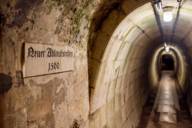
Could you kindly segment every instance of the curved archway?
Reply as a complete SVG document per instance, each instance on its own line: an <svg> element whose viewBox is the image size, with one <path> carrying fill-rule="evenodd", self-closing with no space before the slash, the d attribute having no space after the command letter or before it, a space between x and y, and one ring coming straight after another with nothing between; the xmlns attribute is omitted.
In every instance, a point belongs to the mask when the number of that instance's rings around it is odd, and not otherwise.
<svg viewBox="0 0 192 128"><path fill-rule="evenodd" d="M177 60L177 63L173 66L177 68L178 69L175 69L177 73L177 76L180 87L184 90L186 89L186 80L190 78L187 78L189 73L188 71L187 73L188 66L186 65L190 63L186 61L188 60L186 59L188 55L187 53L184 54L181 48L180 48L176 46L170 45L170 50L175 57L174 58L175 63ZM149 77L150 85L154 87L158 84L159 78L159 73L158 75L159 70L158 67L159 69L158 65L159 61L158 59L162 56L163 52L165 55L166 53L164 53L164 48L163 46L162 46L155 50L155 52L151 60L151 62L149 70L150 70L149 73Z"/></svg>
<svg viewBox="0 0 192 128"><path fill-rule="evenodd" d="M97 121L98 117L101 117L105 120L98 126L101 127L110 125L109 127L118 125L118 127L129 126L137 126L142 109L147 97L149 85L147 77L149 61L149 57L152 53L155 47L159 46L162 42L158 41L161 34L157 25L155 17L151 3L148 3L138 8L131 13L125 18L122 21L115 30L109 41L105 40L98 44L94 44L92 48L93 52L90 57L92 62L89 61L90 79L91 77L90 88L90 107L91 119L90 124L93 128ZM185 3L181 11L182 17L181 17L176 30L174 41L179 42L184 38L188 36L189 29L184 30L182 26L187 22L188 22L191 16L186 10L190 8L190 7L186 5L192 4L190 3ZM168 24L164 22L162 25L165 30L165 36L168 37L171 35L173 22ZM116 120L118 117L118 121L113 124L107 122L112 120ZM101 31L99 34L105 35L106 33ZM186 39L185 43L192 41ZM130 116L131 120L127 120ZM127 113L129 114L122 114ZM106 23L107 26L107 20Z"/></svg>

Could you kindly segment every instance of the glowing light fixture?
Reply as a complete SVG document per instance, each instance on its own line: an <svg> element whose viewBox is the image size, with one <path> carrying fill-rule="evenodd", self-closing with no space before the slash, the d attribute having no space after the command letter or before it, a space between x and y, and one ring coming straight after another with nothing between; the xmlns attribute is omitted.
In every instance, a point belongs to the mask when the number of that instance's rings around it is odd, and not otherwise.
<svg viewBox="0 0 192 128"><path fill-rule="evenodd" d="M165 46L165 51L168 52L169 52L170 48L168 45L166 48Z"/></svg>
<svg viewBox="0 0 192 128"><path fill-rule="evenodd" d="M173 13L170 11L167 11L163 12L163 21L166 22L171 22L173 19Z"/></svg>
<svg viewBox="0 0 192 128"><path fill-rule="evenodd" d="M170 48L165 42L164 47L166 52L169 52L170 50Z"/></svg>

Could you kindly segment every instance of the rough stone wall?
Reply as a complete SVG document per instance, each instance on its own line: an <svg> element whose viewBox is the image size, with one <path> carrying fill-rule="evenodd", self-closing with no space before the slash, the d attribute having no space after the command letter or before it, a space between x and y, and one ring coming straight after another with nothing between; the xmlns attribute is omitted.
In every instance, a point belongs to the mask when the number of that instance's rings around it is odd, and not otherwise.
<svg viewBox="0 0 192 128"><path fill-rule="evenodd" d="M88 27L89 23L85 8L88 4L89 1L83 0L76 1L74 0L16 0L7 0L5 1L1 0L0 3L1 35L0 50L0 72L7 76L11 76L13 83L9 90L7 90L0 94L0 127L3 128L84 128L88 127L89 98L88 95L88 82L87 59L87 49ZM19 72L22 71L23 63L23 47L24 43L30 43L45 44L69 46L74 50L75 56L75 61L74 63L75 67L74 71L29 78L25 78L23 83L18 76Z"/></svg>

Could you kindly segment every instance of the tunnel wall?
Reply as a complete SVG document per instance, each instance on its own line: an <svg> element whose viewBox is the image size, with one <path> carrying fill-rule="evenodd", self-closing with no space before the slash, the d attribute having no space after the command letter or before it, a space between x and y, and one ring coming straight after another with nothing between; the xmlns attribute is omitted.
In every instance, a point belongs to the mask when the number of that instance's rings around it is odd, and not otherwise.
<svg viewBox="0 0 192 128"><path fill-rule="evenodd" d="M84 1L58 0L59 1L49 0L44 1L42 0L14 0L16 1L8 0L4 1L0 0L0 18L1 22L0 35L0 72L6 76L10 76L12 79L12 86L0 94L0 127L5 128L75 128L79 127L84 128L88 127L89 100L88 91L87 49L88 23L85 7L87 7L88 2ZM25 77L23 82L22 77L18 77L18 72L23 72L23 67L22 63L24 50L22 46L26 43L43 44L67 46L74 50L74 70L69 72L26 78ZM1 84L1 90L6 87Z"/></svg>
<svg viewBox="0 0 192 128"><path fill-rule="evenodd" d="M130 51L130 52L126 60L120 59L120 58L116 60L112 60L108 62L101 62L104 66L105 70L100 77L99 81L100 87L95 88L98 89L95 93L93 93L91 101L96 101L91 103L90 127L93 128L107 127L114 128L120 127L124 128L129 127L136 127L139 122L140 116L142 109L147 97L148 90L146 74L147 65L143 64L144 60L143 56L135 51ZM135 50L137 49L134 47L141 48L145 47L136 45L131 48ZM127 51L120 48L119 51Z"/></svg>
<svg viewBox="0 0 192 128"><path fill-rule="evenodd" d="M145 56L149 50L156 43L152 40L160 35L152 12L152 8L144 8L138 11L138 15L130 15L131 18L127 21L130 25L129 32L121 27L122 32L117 32L118 34L112 37L113 32L122 20L133 10L147 2L147 0L132 0L126 1L108 0L98 1L94 0L90 1L86 0L39 0L35 1L31 0L27 1L22 0L8 1L0 0L0 17L1 21L0 38L0 72L7 76L11 76L13 85L0 94L0 115L1 113L0 123L3 128L32 128L36 127L49 128L78 128L125 127L135 127L138 123L140 114L147 95L146 69L147 63ZM67 46L73 49L75 54L75 69L71 72L67 72L24 79L23 83L17 73L22 72L23 46L24 43L46 44ZM102 78L107 81L101 81L97 78ZM118 38L112 41L109 44L109 40ZM186 15L191 13L183 13L186 18ZM187 34L180 32L182 36ZM181 23L179 22L179 26L184 26ZM178 31L183 31L182 27ZM190 22L183 22L187 24Z"/></svg>
<svg viewBox="0 0 192 128"><path fill-rule="evenodd" d="M94 45L94 51L96 48L98 53L92 54L93 55L101 55L101 58L97 58L92 56L92 61L100 67L96 70L97 68L91 69L98 72L91 83L91 91L90 110L91 114L90 121L90 127L93 128L108 127L112 128L121 127L135 127L138 125L143 106L145 102L148 95L149 85L147 81L147 77L148 61L146 57L151 48L158 43L153 42L155 37L148 36L149 30L143 31L143 26L149 26L154 24L147 24L154 20L154 16L149 17L147 22L141 20L146 16L140 17L142 12L145 7L147 15L153 13L151 9L150 2L142 7L135 11L134 11L132 15L128 15L119 25L114 32L109 41L106 48L97 46L102 44ZM103 27L105 28L106 26L110 27L112 23L113 19L111 19L108 26L107 21L105 22ZM112 30L110 29L105 29L106 31L101 31L104 33L99 33L100 37L102 34L105 38L105 32L109 32L106 30ZM152 31L156 31L158 28L155 27ZM105 49L104 53L102 54L102 49ZM109 19L115 16L109 16ZM157 32L156 36L160 35Z"/></svg>

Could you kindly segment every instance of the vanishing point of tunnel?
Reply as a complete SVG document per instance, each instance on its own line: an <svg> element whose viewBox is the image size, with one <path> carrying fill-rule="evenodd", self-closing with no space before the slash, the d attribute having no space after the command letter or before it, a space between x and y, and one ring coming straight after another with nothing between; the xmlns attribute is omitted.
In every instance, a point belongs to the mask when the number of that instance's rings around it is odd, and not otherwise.
<svg viewBox="0 0 192 128"><path fill-rule="evenodd" d="M192 128L192 0L0 0L0 128Z"/></svg>

